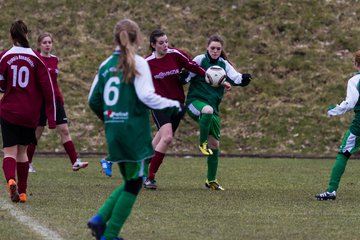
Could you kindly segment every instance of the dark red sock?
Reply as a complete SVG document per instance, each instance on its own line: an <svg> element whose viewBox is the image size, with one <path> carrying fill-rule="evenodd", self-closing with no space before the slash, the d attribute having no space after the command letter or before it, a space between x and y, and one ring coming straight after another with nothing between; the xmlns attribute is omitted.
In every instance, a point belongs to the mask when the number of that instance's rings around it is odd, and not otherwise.
<svg viewBox="0 0 360 240"><path fill-rule="evenodd" d="M35 144L29 144L27 150L27 154L29 163L32 163L32 160L35 152L36 146Z"/></svg>
<svg viewBox="0 0 360 240"><path fill-rule="evenodd" d="M15 179L16 175L16 160L14 158L10 157L5 157L3 160L3 170L6 181L7 182L11 179L17 180Z"/></svg>
<svg viewBox="0 0 360 240"><path fill-rule="evenodd" d="M17 180L18 192L21 193L26 193L27 187L28 176L29 162L17 162L17 172L18 182Z"/></svg>
<svg viewBox="0 0 360 240"><path fill-rule="evenodd" d="M72 164L74 164L78 157L78 155L75 149L75 147L72 141L71 140L63 144L64 148L67 153Z"/></svg>
<svg viewBox="0 0 360 240"><path fill-rule="evenodd" d="M150 162L149 169L149 174L148 178L153 180L155 177L155 175L159 168L162 163L165 156L165 153L160 153L162 152L155 151L155 155L153 157Z"/></svg>

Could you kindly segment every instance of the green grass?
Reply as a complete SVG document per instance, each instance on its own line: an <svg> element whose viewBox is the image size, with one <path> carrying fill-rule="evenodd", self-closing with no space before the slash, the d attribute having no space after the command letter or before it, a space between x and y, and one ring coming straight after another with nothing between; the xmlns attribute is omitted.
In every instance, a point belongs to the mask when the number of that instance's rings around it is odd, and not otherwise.
<svg viewBox="0 0 360 240"><path fill-rule="evenodd" d="M159 171L157 178L160 188L156 191L142 191L131 215L121 233L124 238L133 240L160 239L198 239L320 239L354 239L358 237L357 227L360 223L360 213L358 202L360 180L357 175L360 170L360 161L349 161L347 170L343 178L337 200L330 202L319 202L314 200L314 193L325 190L333 162L329 160L294 159L268 159L224 158L220 161L218 178L227 191L221 192L209 191L203 187L206 176L206 166L203 158L167 158ZM28 191L29 197L27 204L14 204L14 207L20 209L43 225L59 233L63 239L90 239L90 234L86 226L87 219L94 214L114 188L122 183L116 166L114 166L114 176L110 178L99 172L98 159L90 159L90 166L83 171L72 173L68 160L55 158L36 158L34 163L38 173L30 174ZM18 227L14 234L14 220L6 211L0 210L1 235L5 239L22 239L26 234L28 239L42 239L27 228ZM1 197L7 200L4 190Z"/></svg>
<svg viewBox="0 0 360 240"><path fill-rule="evenodd" d="M16 218L12 217L7 211L7 210L0 208L0 227L1 237L4 239L15 239L13 240L28 239L40 240L43 239L39 236L34 234L31 229L20 224L16 221ZM0 195L4 196L3 194Z"/></svg>
<svg viewBox="0 0 360 240"><path fill-rule="evenodd" d="M359 46L360 36L357 15L360 11L360 4L355 4L351 1L282 1L278 0L208 1L201 0L115 1L105 0L100 2L95 0L73 1L64 0L52 1L18 0L8 1L0 0L2 12L0 16L0 50L11 46L8 29L15 19L21 18L29 25L31 45L35 47L38 33L45 31L53 33L55 40L55 54L61 58L60 66L59 84L64 96L67 114L71 123L70 128L71 134L79 151L106 151L103 135L97 119L87 106L87 96L93 79L99 65L113 50L112 31L115 22L126 17L137 21L145 36L145 41L139 52L142 56L148 54L148 36L151 31L160 27L166 31L171 45L185 50L193 56L204 53L208 36L217 32L225 38L225 48L230 58L240 72L250 72L254 79L247 88L235 88L224 96L221 107L222 136L227 136L222 149L228 153L328 155L337 150L340 144L340 139L346 130L353 116L350 112L345 116L332 119L326 117L326 108L345 99L346 82L354 71L352 62L353 54ZM187 141L179 141L170 148L170 152L191 153L197 140L197 127L193 124L183 123L176 136ZM59 146L58 138L48 134L40 142L39 151L55 151Z"/></svg>

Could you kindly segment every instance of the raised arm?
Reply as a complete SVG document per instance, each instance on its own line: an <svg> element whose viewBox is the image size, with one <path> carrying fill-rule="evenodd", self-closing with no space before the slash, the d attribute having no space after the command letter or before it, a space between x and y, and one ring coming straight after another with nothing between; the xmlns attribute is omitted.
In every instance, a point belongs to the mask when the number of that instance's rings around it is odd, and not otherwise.
<svg viewBox="0 0 360 240"><path fill-rule="evenodd" d="M181 109L180 103L177 101L168 99L156 94L155 91L149 66L145 59L137 55L136 56L136 68L139 73L135 78L134 83L135 90L138 97L145 105L152 109L161 109L175 107L180 111Z"/></svg>
<svg viewBox="0 0 360 240"><path fill-rule="evenodd" d="M178 61L181 63L182 67L189 71L194 73L197 75L204 77L205 75L205 71L198 63L194 61L185 53L179 50L176 51L178 51L177 54Z"/></svg>

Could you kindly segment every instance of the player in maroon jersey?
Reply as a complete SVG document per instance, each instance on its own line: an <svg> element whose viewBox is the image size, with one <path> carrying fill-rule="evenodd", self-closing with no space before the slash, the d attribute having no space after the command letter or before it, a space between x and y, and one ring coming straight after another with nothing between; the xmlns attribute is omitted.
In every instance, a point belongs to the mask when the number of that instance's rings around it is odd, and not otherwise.
<svg viewBox="0 0 360 240"><path fill-rule="evenodd" d="M53 47L53 38L50 33L44 32L38 36L38 50L43 59L47 66L50 73L55 92L56 100L56 128L59 134L65 150L68 155L71 162L73 171L77 171L88 166L88 162L82 162L79 158L69 132L67 117L64 108L64 101L60 90L57 82L58 70L58 64L59 60L57 56L51 54ZM41 111L40 120L37 128L36 129L36 137L38 141L43 132L46 125L46 119L47 121L44 105ZM32 159L36 148L36 144L30 144L27 150L27 154L29 159L29 172L36 172L32 165Z"/></svg>
<svg viewBox="0 0 360 240"><path fill-rule="evenodd" d="M153 52L145 57L149 64L156 93L162 96L170 99L177 100L183 104L185 101L185 96L183 86L183 82L178 78L183 68L200 76L205 76L205 70L196 63L184 52L175 48L169 48L168 38L162 30L154 30L150 36L150 48ZM150 161L148 178L144 181L144 187L148 189L157 189L157 183L155 180L155 175L159 168L165 156L167 149L173 138L174 134L178 127L181 119L183 115L179 114L174 114L170 116L165 112L160 110L153 110L152 113L154 121L158 129L158 131L153 139L152 143L156 153ZM101 163L103 171L106 175L111 176L111 163L105 159L101 159L100 163Z"/></svg>
<svg viewBox="0 0 360 240"><path fill-rule="evenodd" d="M205 70L196 63L184 52L178 49L169 47L168 39L166 35L163 31L158 29L153 31L150 36L150 48L153 52L145 58L149 64L155 88L156 93L167 98L180 101L181 103L185 103L185 96L183 87L183 83L179 80L179 75L182 69L185 69L198 75L205 76ZM144 187L148 189L157 189L157 183L155 180L155 175L159 168L165 156L167 150L179 125L182 116L178 115L167 115L167 113L163 111L153 110L152 113L158 131L153 139L152 143L155 150L155 154L151 160L149 168L149 175L144 183Z"/></svg>
<svg viewBox="0 0 360 240"><path fill-rule="evenodd" d="M56 128L55 120L56 114L54 89L49 72L40 55L30 48L27 36L29 32L25 23L20 20L16 20L11 26L10 31L13 47L5 51L0 54L0 91L4 93L0 103L0 116L2 135L4 156L3 161L3 169L5 178L7 182L11 200L14 202L26 202L27 198L26 194L27 186L29 164L26 152L27 146L31 143L36 143L35 130L39 120L41 106L44 100L49 128Z"/></svg>

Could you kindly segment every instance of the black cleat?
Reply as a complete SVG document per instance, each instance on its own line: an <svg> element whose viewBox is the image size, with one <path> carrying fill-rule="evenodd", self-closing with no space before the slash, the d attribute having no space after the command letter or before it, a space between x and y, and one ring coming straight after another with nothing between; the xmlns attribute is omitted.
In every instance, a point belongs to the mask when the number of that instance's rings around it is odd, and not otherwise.
<svg viewBox="0 0 360 240"><path fill-rule="evenodd" d="M336 198L336 191L331 192L325 191L327 192L323 192L315 195L315 198L320 201L331 200L335 200Z"/></svg>

